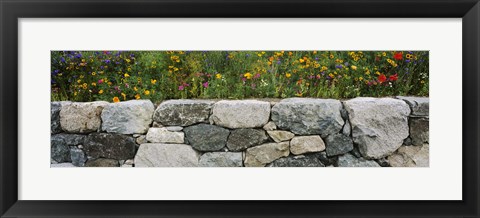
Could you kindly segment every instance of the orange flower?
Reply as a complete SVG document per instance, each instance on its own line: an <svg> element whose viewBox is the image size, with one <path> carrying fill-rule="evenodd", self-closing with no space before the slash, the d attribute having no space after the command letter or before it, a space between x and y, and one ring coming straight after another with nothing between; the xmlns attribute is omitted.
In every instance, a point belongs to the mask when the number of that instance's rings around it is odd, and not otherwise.
<svg viewBox="0 0 480 218"><path fill-rule="evenodd" d="M120 102L120 99L118 97L114 97L113 100L114 103L116 103Z"/></svg>
<svg viewBox="0 0 480 218"><path fill-rule="evenodd" d="M378 81L381 83L385 82L387 78L386 77L384 74L380 74L378 77Z"/></svg>

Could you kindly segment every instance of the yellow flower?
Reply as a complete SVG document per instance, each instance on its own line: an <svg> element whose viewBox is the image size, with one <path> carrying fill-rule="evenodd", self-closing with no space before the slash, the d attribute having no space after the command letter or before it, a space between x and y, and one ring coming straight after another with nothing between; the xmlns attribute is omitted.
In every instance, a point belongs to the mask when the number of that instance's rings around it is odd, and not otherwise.
<svg viewBox="0 0 480 218"><path fill-rule="evenodd" d="M77 79L77 83L80 84L81 82L80 78L78 81Z"/></svg>
<svg viewBox="0 0 480 218"><path fill-rule="evenodd" d="M152 79L151 80L151 84L155 85L157 81L158 80Z"/></svg>
<svg viewBox="0 0 480 218"><path fill-rule="evenodd" d="M289 73L287 73L285 74L286 78L290 78L291 76L291 74Z"/></svg>
<svg viewBox="0 0 480 218"><path fill-rule="evenodd" d="M145 90L144 93L145 95L149 95L150 93L150 91L149 90Z"/></svg>
<svg viewBox="0 0 480 218"><path fill-rule="evenodd" d="M303 59L299 59L299 62L302 63L306 60Z"/></svg>
<svg viewBox="0 0 480 218"><path fill-rule="evenodd" d="M351 67L352 70L357 70L357 66L353 65Z"/></svg>
<svg viewBox="0 0 480 218"><path fill-rule="evenodd" d="M123 100L126 100L126 94L125 93L121 93L121 94L123 98Z"/></svg>
<svg viewBox="0 0 480 218"><path fill-rule="evenodd" d="M134 90L134 91L138 91L138 89L135 85Z"/></svg>
<svg viewBox="0 0 480 218"><path fill-rule="evenodd" d="M288 52L288 55L291 56L294 54L292 52Z"/></svg>
<svg viewBox="0 0 480 218"><path fill-rule="evenodd" d="M330 54L330 59L333 59L334 57L334 55L332 54Z"/></svg>
<svg viewBox="0 0 480 218"><path fill-rule="evenodd" d="M218 73L215 75L217 79L221 79L222 77L222 75Z"/></svg>
<svg viewBox="0 0 480 218"><path fill-rule="evenodd" d="M359 80L362 81L363 79L363 77L359 77Z"/></svg>
<svg viewBox="0 0 480 218"><path fill-rule="evenodd" d="M96 86L96 83L94 82L90 84L93 86Z"/></svg>
<svg viewBox="0 0 480 218"><path fill-rule="evenodd" d="M120 102L120 99L118 97L114 97L113 100L114 103L116 103Z"/></svg>
<svg viewBox="0 0 480 218"><path fill-rule="evenodd" d="M244 77L248 78L246 79L251 79L252 78L252 74L248 72L244 74Z"/></svg>
<svg viewBox="0 0 480 218"><path fill-rule="evenodd" d="M92 72L92 74L90 75L95 76L96 74L96 72Z"/></svg>
<svg viewBox="0 0 480 218"><path fill-rule="evenodd" d="M104 90L103 92L103 88L101 91L100 89L98 93L100 94L103 94Z"/></svg>
<svg viewBox="0 0 480 218"><path fill-rule="evenodd" d="M375 74L380 75L381 73L377 71Z"/></svg>
<svg viewBox="0 0 480 218"><path fill-rule="evenodd" d="M136 94L135 97L137 100L141 98L142 97L138 94Z"/></svg>
<svg viewBox="0 0 480 218"><path fill-rule="evenodd" d="M128 78L130 75L126 73L124 75L125 78Z"/></svg>
<svg viewBox="0 0 480 218"><path fill-rule="evenodd" d="M84 88L82 89L87 89L88 85L87 83L83 83L82 87Z"/></svg>

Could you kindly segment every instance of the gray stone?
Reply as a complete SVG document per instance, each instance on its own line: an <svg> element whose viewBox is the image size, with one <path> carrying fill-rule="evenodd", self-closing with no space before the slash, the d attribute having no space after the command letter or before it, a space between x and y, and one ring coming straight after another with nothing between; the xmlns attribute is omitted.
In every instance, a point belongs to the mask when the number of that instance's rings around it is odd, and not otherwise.
<svg viewBox="0 0 480 218"><path fill-rule="evenodd" d="M327 166L336 165L337 163L338 157L336 156L332 157L328 157L325 151L317 153L313 153L316 154L318 158L323 164Z"/></svg>
<svg viewBox="0 0 480 218"><path fill-rule="evenodd" d="M354 146L354 148L350 153L356 157L358 158L362 157L362 155L359 150L357 146Z"/></svg>
<svg viewBox="0 0 480 218"><path fill-rule="evenodd" d="M146 135L143 135L139 136L139 137L135 139L136 143L140 145L141 144L148 143L147 138L146 140Z"/></svg>
<svg viewBox="0 0 480 218"><path fill-rule="evenodd" d="M312 136L297 136L293 138L290 142L290 149L291 153L296 155L313 152L319 152L325 150L325 146L324 142L321 138L320 136L316 135Z"/></svg>
<svg viewBox="0 0 480 218"><path fill-rule="evenodd" d="M51 159L52 159L58 163L69 162L71 162L70 152L70 148L69 147L66 143L64 139L60 138L51 137Z"/></svg>
<svg viewBox="0 0 480 218"><path fill-rule="evenodd" d="M57 164L51 164L50 167L53 168L62 168L77 167L71 163L59 163Z"/></svg>
<svg viewBox="0 0 480 218"><path fill-rule="evenodd" d="M404 140L403 145L409 146L412 145L412 139L409 137L408 137Z"/></svg>
<svg viewBox="0 0 480 218"><path fill-rule="evenodd" d="M141 145L134 159L135 167L197 167L199 161L200 153L194 150L191 146L183 144L162 144L149 143Z"/></svg>
<svg viewBox="0 0 480 218"><path fill-rule="evenodd" d="M186 140L190 145L197 150L202 151L216 151L220 150L225 147L230 131L227 129L218 126L206 124L197 124L199 125L190 126L183 129L185 134Z"/></svg>
<svg viewBox="0 0 480 218"><path fill-rule="evenodd" d="M152 118L154 110L154 104L149 100L132 100L121 102L108 104L104 109L101 116L103 122L102 125L102 130L108 132L112 133L127 134L142 134L146 133L149 127L152 122Z"/></svg>
<svg viewBox="0 0 480 218"><path fill-rule="evenodd" d="M56 134L51 136L52 139L62 139L66 145L67 146L76 146L84 144L84 141L86 137L86 135L75 134L71 134L59 133L61 134Z"/></svg>
<svg viewBox="0 0 480 218"><path fill-rule="evenodd" d="M415 117L428 117L429 115L429 98L427 97L413 97L397 96L397 98L402 100L406 102L409 106L411 108L411 112L410 116Z"/></svg>
<svg viewBox="0 0 480 218"><path fill-rule="evenodd" d="M387 158L389 164L393 167L429 167L429 144L425 144L421 146L403 146L400 148L393 154Z"/></svg>
<svg viewBox="0 0 480 218"><path fill-rule="evenodd" d="M289 151L289 142L283 142L279 143L269 143L249 148L246 151L246 155L244 163L245 167L262 167L271 162L279 158L288 156L290 152Z"/></svg>
<svg viewBox="0 0 480 218"><path fill-rule="evenodd" d="M104 158L120 160L130 159L134 157L135 153L135 139L132 137L124 135L109 133L92 133L88 135L85 141L84 150L89 157L96 158Z"/></svg>
<svg viewBox="0 0 480 218"><path fill-rule="evenodd" d="M268 123L263 126L263 129L267 131L269 131L276 130L277 128L277 127L273 121L269 121Z"/></svg>
<svg viewBox="0 0 480 218"><path fill-rule="evenodd" d="M199 162L199 166L204 167L241 167L243 166L242 157L242 153L240 152L210 152L208 153L204 153L200 158Z"/></svg>
<svg viewBox="0 0 480 218"><path fill-rule="evenodd" d="M280 158L267 165L269 167L325 167L325 165L319 160L318 155L319 154L307 154L305 155L292 156L284 157Z"/></svg>
<svg viewBox="0 0 480 218"><path fill-rule="evenodd" d="M168 131L177 132L182 131L183 129L183 127L179 126L169 126L165 127Z"/></svg>
<svg viewBox="0 0 480 218"><path fill-rule="evenodd" d="M336 133L328 136L325 139L326 148L326 152L328 156L333 156L347 153L353 150L353 142L351 138L340 133Z"/></svg>
<svg viewBox="0 0 480 218"><path fill-rule="evenodd" d="M338 167L381 167L379 164L372 160L367 160L363 158L357 158L349 153L343 155L338 157Z"/></svg>
<svg viewBox="0 0 480 218"><path fill-rule="evenodd" d="M102 101L98 101L96 102L89 102L85 103L81 102L76 102L63 105L60 114L60 121L61 127L65 132L74 133L85 133L96 132L101 126L101 114L104 107L110 103Z"/></svg>
<svg viewBox="0 0 480 218"><path fill-rule="evenodd" d="M257 145L262 144L268 140L268 138L264 130L258 129L234 129L236 130L232 130L227 142L227 148L231 151L241 151L246 149Z"/></svg>
<svg viewBox="0 0 480 218"><path fill-rule="evenodd" d="M133 159L129 159L125 161L124 164L125 165L133 165L134 164L134 160Z"/></svg>
<svg viewBox="0 0 480 218"><path fill-rule="evenodd" d="M84 165L87 167L118 167L120 166L118 161L117 160L102 158L97 158L99 159L92 160L88 160L86 164Z"/></svg>
<svg viewBox="0 0 480 218"><path fill-rule="evenodd" d="M209 118L214 101L202 100L169 100L161 103L155 111L153 119L157 122L159 122L164 125L175 126L188 126L199 123L207 123Z"/></svg>
<svg viewBox="0 0 480 218"><path fill-rule="evenodd" d="M87 161L87 157L84 151L76 147L71 147L70 150L70 154L72 162L72 164L76 166L81 167L85 166L85 162Z"/></svg>
<svg viewBox="0 0 480 218"><path fill-rule="evenodd" d="M350 138L351 134L351 126L349 120L347 120L346 119L345 124L342 130L342 134L346 135L344 136L349 136Z"/></svg>
<svg viewBox="0 0 480 218"><path fill-rule="evenodd" d="M341 116L340 110L342 109L342 105L340 101L331 99L321 99L299 98L292 98L288 99L285 99L273 106L271 119L273 120L279 129L289 130L298 135L321 135L323 138L330 134L340 132L344 124L344 121Z"/></svg>
<svg viewBox="0 0 480 218"><path fill-rule="evenodd" d="M267 102L255 100L223 100L214 104L212 118L215 124L221 126L229 128L249 128L262 127L268 122L270 115L270 104Z"/></svg>
<svg viewBox="0 0 480 218"><path fill-rule="evenodd" d="M276 130L272 131L267 131L267 132L272 139L276 142L278 142L287 141L291 139L296 135L292 133L293 132L279 130Z"/></svg>
<svg viewBox="0 0 480 218"><path fill-rule="evenodd" d="M182 132L174 132L167 130L168 129L164 127L162 128L150 128L146 136L146 140L149 142L156 143L166 143L183 144L184 142L184 133Z"/></svg>
<svg viewBox="0 0 480 218"><path fill-rule="evenodd" d="M427 118L410 118L409 122L410 124L410 137L412 140L412 144L415 145L419 146L429 142L429 119Z"/></svg>
<svg viewBox="0 0 480 218"><path fill-rule="evenodd" d="M54 134L62 132L61 126L60 123L60 114L61 106L62 106L60 102L51 102L50 107L51 105L51 134Z"/></svg>
<svg viewBox="0 0 480 218"><path fill-rule="evenodd" d="M390 98L356 98L344 102L345 107L348 112L350 122L352 126L352 135L354 143L358 145L361 154L368 159L378 159L389 155L399 148L402 144L404 139L408 137L408 116L410 113L410 109L404 101Z"/></svg>
<svg viewBox="0 0 480 218"><path fill-rule="evenodd" d="M390 167L390 163L388 161L386 157L383 158L375 160L381 167Z"/></svg>

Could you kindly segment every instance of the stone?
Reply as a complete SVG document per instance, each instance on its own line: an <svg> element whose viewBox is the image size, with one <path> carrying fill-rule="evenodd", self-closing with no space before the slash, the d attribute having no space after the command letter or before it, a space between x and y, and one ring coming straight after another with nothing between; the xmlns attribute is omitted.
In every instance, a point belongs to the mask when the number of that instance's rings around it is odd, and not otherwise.
<svg viewBox="0 0 480 218"><path fill-rule="evenodd" d="M277 127L273 121L269 121L268 123L263 126L263 129L267 131L269 131L276 130L277 128Z"/></svg>
<svg viewBox="0 0 480 218"><path fill-rule="evenodd" d="M362 97L349 100L344 102L344 106L348 112L350 123L352 127L352 136L354 143L358 145L359 150L363 157L370 159L378 159L390 155L401 146L404 140L409 135L408 116L410 113L410 108L404 101L390 98L366 98Z"/></svg>
<svg viewBox="0 0 480 218"><path fill-rule="evenodd" d="M344 121L341 116L340 110L342 109L342 105L340 101L332 99L295 98L288 98L290 99L285 99L276 104L272 109L271 118L275 123L279 129L289 130L297 135L321 135L323 138L330 134L340 132L344 124Z"/></svg>
<svg viewBox="0 0 480 218"><path fill-rule="evenodd" d="M412 141L412 144L415 145L420 146L426 143L429 143L429 119L427 118L411 118L409 119L410 127L410 137Z"/></svg>
<svg viewBox="0 0 480 218"><path fill-rule="evenodd" d="M412 139L409 137L408 137L404 140L403 145L409 146L412 145Z"/></svg>
<svg viewBox="0 0 480 218"><path fill-rule="evenodd" d="M200 167L241 167L243 166L242 157L242 153L240 152L207 152L209 153L205 153L200 157L199 164Z"/></svg>
<svg viewBox="0 0 480 218"><path fill-rule="evenodd" d="M383 158L375 160L381 167L390 167L390 165L386 157Z"/></svg>
<svg viewBox="0 0 480 218"><path fill-rule="evenodd" d="M61 106L62 106L61 102L51 102L50 107L51 105L51 134L56 134L62 132L60 121L60 114Z"/></svg>
<svg viewBox="0 0 480 218"><path fill-rule="evenodd" d="M146 140L146 135L143 135L139 136L139 137L135 139L136 143L140 145L141 144L148 143L147 138Z"/></svg>
<svg viewBox="0 0 480 218"><path fill-rule="evenodd" d="M168 131L177 132L182 131L183 129L183 127L179 126L169 126L165 127Z"/></svg>
<svg viewBox="0 0 480 218"><path fill-rule="evenodd" d="M247 149L244 164L247 167L263 167L267 164L279 158L288 156L290 152L289 149L289 142L282 142L280 143L268 143L253 147Z"/></svg>
<svg viewBox="0 0 480 218"><path fill-rule="evenodd" d="M52 136L50 142L51 140L51 159L58 163L69 162L71 162L70 151L70 149L63 138L55 137Z"/></svg>
<svg viewBox="0 0 480 218"><path fill-rule="evenodd" d="M188 126L199 123L208 123L208 121L214 101L204 100L169 100L161 103L155 111L153 119L163 125L167 126Z"/></svg>
<svg viewBox="0 0 480 218"><path fill-rule="evenodd" d="M429 115L429 97L413 97L397 96L397 98L402 100L406 102L409 106L411 110L411 112L410 116L413 117L428 117Z"/></svg>
<svg viewBox="0 0 480 218"><path fill-rule="evenodd" d="M146 136L146 140L149 142L156 143L166 143L183 144L184 142L184 133L182 132L173 132L168 130L168 129L164 127L162 128L150 128Z"/></svg>
<svg viewBox="0 0 480 218"><path fill-rule="evenodd" d="M292 156L284 157L280 158L267 165L267 167L325 167L325 165L319 160L318 155L319 154L307 154L305 155Z"/></svg>
<svg viewBox="0 0 480 218"><path fill-rule="evenodd" d="M357 158L351 154L349 153L347 153L343 155L338 157L338 167L381 167L380 165L373 160L367 160L363 158Z"/></svg>
<svg viewBox="0 0 480 218"><path fill-rule="evenodd" d="M120 160L130 159L134 157L135 153L135 139L132 137L124 135L109 133L90 133L85 140L84 150L89 157L96 158L104 158Z"/></svg>
<svg viewBox="0 0 480 218"><path fill-rule="evenodd" d="M194 150L191 146L183 144L168 144L150 143L141 145L134 159L135 167L198 167L199 161L200 153Z"/></svg>
<svg viewBox="0 0 480 218"><path fill-rule="evenodd" d="M53 168L64 168L73 167L77 167L71 163L59 163L57 164L51 164L50 167Z"/></svg>
<svg viewBox="0 0 480 218"><path fill-rule="evenodd" d="M184 128L185 138L188 143L195 149L201 151L216 151L220 150L225 147L230 131L227 129L218 126L207 124L200 124L191 126Z"/></svg>
<svg viewBox="0 0 480 218"><path fill-rule="evenodd" d="M97 158L99 159L92 160L88 160L86 164L84 165L87 167L118 167L120 166L118 161L116 160L104 158Z"/></svg>
<svg viewBox="0 0 480 218"><path fill-rule="evenodd" d="M268 139L268 138L264 130L258 129L234 129L236 130L232 130L228 138L227 144L227 148L231 151L241 151L254 146L265 143Z"/></svg>
<svg viewBox="0 0 480 218"><path fill-rule="evenodd" d="M75 134L71 134L59 133L61 134L56 134L51 136L52 139L62 139L66 145L67 146L76 146L84 144L84 141L86 137L86 135Z"/></svg>
<svg viewBox="0 0 480 218"><path fill-rule="evenodd" d="M295 135L294 133L287 131L279 130L275 130L273 131L267 131L267 132L272 139L276 142L279 143L277 142L287 141L293 138Z"/></svg>
<svg viewBox="0 0 480 218"><path fill-rule="evenodd" d="M325 151L317 153L313 153L316 154L317 154L318 159L325 165L327 166L336 165L337 163L338 157L336 156L332 157L328 157Z"/></svg>
<svg viewBox="0 0 480 218"><path fill-rule="evenodd" d="M80 102L75 102L63 105L60 114L60 122L62 130L66 132L73 133L86 133L95 132L100 129L101 125L101 117L102 111L105 106L109 104L108 102L100 101L94 102L86 102L88 103Z"/></svg>
<svg viewBox="0 0 480 218"><path fill-rule="evenodd" d="M102 119L102 130L110 133L127 134L142 134L146 133L149 127L152 122L152 118L154 110L154 104L149 100L132 100L115 103L111 103L104 107L101 117Z"/></svg>
<svg viewBox="0 0 480 218"><path fill-rule="evenodd" d="M297 136L293 138L290 142L290 149L291 153L296 155L313 152L319 152L325 150L325 146L324 142L320 136L316 135L312 136Z"/></svg>
<svg viewBox="0 0 480 218"><path fill-rule="evenodd" d="M425 144L421 146L403 146L400 148L393 154L387 158L388 163L393 167L429 167L429 144Z"/></svg>
<svg viewBox="0 0 480 218"><path fill-rule="evenodd" d="M345 124L342 130L342 134L346 135L344 136L349 136L350 138L351 134L351 126L349 120L347 120L346 119Z"/></svg>
<svg viewBox="0 0 480 218"><path fill-rule="evenodd" d="M350 153L356 157L358 158L362 157L362 155L359 150L357 146L354 146L354 148Z"/></svg>
<svg viewBox="0 0 480 218"><path fill-rule="evenodd" d="M353 142L351 138L340 133L336 133L328 136L325 138L326 152L328 156L334 156L347 153L354 149L353 148Z"/></svg>
<svg viewBox="0 0 480 218"><path fill-rule="evenodd" d="M229 128L251 128L262 127L269 121L270 113L271 108L269 103L264 101L252 100L224 100L214 103L213 109L212 118L215 124L221 126Z"/></svg>
<svg viewBox="0 0 480 218"><path fill-rule="evenodd" d="M152 125L152 127L155 127L159 128L164 127L162 124L154 121Z"/></svg>
<svg viewBox="0 0 480 218"><path fill-rule="evenodd" d="M72 164L78 167L82 167L85 166L86 160L87 162L87 157L84 151L76 147L71 147L70 150L70 154L72 162Z"/></svg>
<svg viewBox="0 0 480 218"><path fill-rule="evenodd" d="M133 159L129 159L125 161L124 164L125 165L133 165L134 164L134 160Z"/></svg>

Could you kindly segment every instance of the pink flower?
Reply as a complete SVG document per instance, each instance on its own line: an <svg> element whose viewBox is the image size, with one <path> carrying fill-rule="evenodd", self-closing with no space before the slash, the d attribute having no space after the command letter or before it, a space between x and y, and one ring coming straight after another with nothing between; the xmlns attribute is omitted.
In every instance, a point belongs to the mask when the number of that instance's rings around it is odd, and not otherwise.
<svg viewBox="0 0 480 218"><path fill-rule="evenodd" d="M103 83L103 79L99 79L101 80L98 80L98 84L102 84Z"/></svg>
<svg viewBox="0 0 480 218"><path fill-rule="evenodd" d="M184 86L182 85L181 84L178 88L178 90L182 91L183 89L184 91Z"/></svg>
<svg viewBox="0 0 480 218"><path fill-rule="evenodd" d="M247 80L244 76L242 79L243 83L244 82Z"/></svg>
<svg viewBox="0 0 480 218"><path fill-rule="evenodd" d="M260 77L260 74L258 72L254 77L254 79L256 79Z"/></svg>
<svg viewBox="0 0 480 218"><path fill-rule="evenodd" d="M208 88L209 84L208 81L204 83L203 82L203 86L206 88Z"/></svg>

